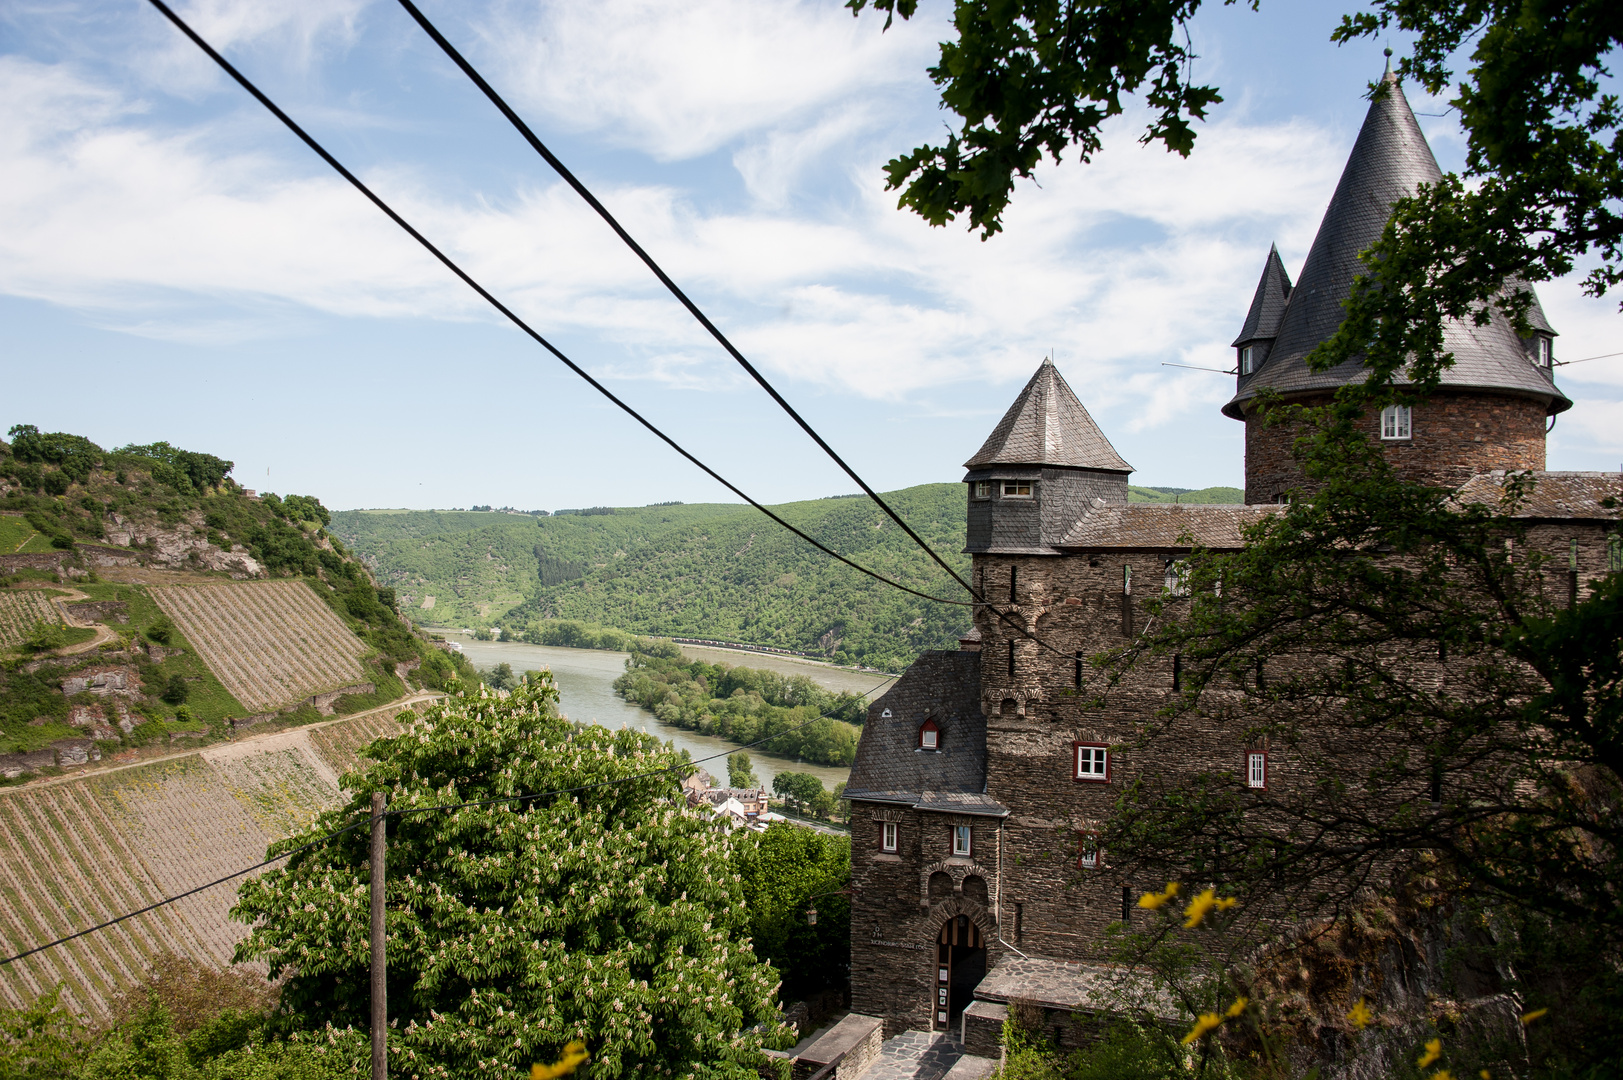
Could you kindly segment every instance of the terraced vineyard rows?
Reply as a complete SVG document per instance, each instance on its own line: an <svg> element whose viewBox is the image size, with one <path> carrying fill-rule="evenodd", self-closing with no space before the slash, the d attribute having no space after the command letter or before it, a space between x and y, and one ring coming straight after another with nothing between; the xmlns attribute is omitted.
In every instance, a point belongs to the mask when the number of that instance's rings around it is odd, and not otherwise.
<svg viewBox="0 0 1623 1080"><path fill-rule="evenodd" d="M365 680L358 660L368 649L302 581L153 587L150 594L179 627L223 685L247 709L257 711L288 705L309 696Z"/></svg>
<svg viewBox="0 0 1623 1080"><path fill-rule="evenodd" d="M228 744L146 766L0 792L0 954L10 955L101 922L261 861L270 841L289 834L339 798L338 775L356 764L355 749L400 727L387 711L245 742ZM0 969L0 1005L18 1007L59 983L66 984L65 1000L78 1012L104 1019L116 994L142 976L149 958L166 951L224 966L247 928L228 918L240 878Z"/></svg>
<svg viewBox="0 0 1623 1080"><path fill-rule="evenodd" d="M22 642L37 621L60 623L62 619L59 611L45 592L36 590L0 590L0 651L8 651Z"/></svg>

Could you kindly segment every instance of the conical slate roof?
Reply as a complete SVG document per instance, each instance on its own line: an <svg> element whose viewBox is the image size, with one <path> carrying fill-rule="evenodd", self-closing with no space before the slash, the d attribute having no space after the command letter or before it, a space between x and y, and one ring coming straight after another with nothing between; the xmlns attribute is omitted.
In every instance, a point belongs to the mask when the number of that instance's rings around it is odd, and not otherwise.
<svg viewBox="0 0 1623 1080"><path fill-rule="evenodd" d="M1272 348L1260 368L1252 376L1239 378L1238 391L1222 411L1235 419L1243 418L1242 404L1264 386L1288 393L1335 388L1365 378L1365 368L1353 361L1326 372L1310 372L1302 358L1338 330L1353 281L1365 269L1357 257L1380 237L1396 200L1414 194L1419 184L1437 182L1442 174L1395 76L1388 72L1383 81L1384 91L1373 100L1295 287L1290 291ZM1536 397L1554 414L1571 406L1546 372L1532 364L1507 319L1497 315L1484 327L1453 321L1445 324L1445 348L1453 354L1455 365L1441 375L1444 387L1483 389ZM1541 308L1528 315L1536 328L1544 321Z"/></svg>
<svg viewBox="0 0 1623 1080"><path fill-rule="evenodd" d="M1122 460L1050 360L1046 358L979 451L964 467L969 470L999 465L1048 465L1130 472L1132 467Z"/></svg>
<svg viewBox="0 0 1623 1080"><path fill-rule="evenodd" d="M1272 245L1243 327L1230 347L1236 347L1250 341L1275 337L1292 289L1290 279L1277 251L1277 247Z"/></svg>

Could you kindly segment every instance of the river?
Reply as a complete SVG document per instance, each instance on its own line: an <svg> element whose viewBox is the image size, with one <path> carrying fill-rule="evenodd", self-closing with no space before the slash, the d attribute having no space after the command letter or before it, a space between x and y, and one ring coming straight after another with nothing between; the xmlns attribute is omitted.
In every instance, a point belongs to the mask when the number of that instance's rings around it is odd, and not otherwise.
<svg viewBox="0 0 1623 1080"><path fill-rule="evenodd" d="M573 720L644 729L688 753L723 784L726 778L725 755L738 750L737 744L659 721L653 714L617 696L611 684L623 672L627 653L480 641L454 630L436 631L457 642L478 671L485 672L506 661L517 674L540 668L550 669L560 692L561 712ZM683 645L684 654L692 658L774 670L788 674L804 674L828 690L879 693L891 684L881 676L778 656ZM756 777L769 788L776 773L789 771L814 774L829 788L848 779L850 768L813 765L752 749L748 751Z"/></svg>

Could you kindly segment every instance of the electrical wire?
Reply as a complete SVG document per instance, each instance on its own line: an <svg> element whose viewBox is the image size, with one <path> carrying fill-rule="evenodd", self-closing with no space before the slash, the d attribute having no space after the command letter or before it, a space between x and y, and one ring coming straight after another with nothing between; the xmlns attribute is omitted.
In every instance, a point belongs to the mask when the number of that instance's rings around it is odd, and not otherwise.
<svg viewBox="0 0 1623 1080"><path fill-rule="evenodd" d="M404 9L442 50L485 95L538 154L580 195L670 292L748 374L821 449L893 520L911 539L978 602L985 603L968 581L964 579L862 478L798 412L685 293L582 182L546 146L491 85L410 0L398 0Z"/></svg>
<svg viewBox="0 0 1623 1080"><path fill-rule="evenodd" d="M493 295L378 196L200 36L162 0L148 0L151 4L316 154L469 287L518 328L633 419L691 463L780 526L844 564L880 582L926 600L949 605L973 607L975 603L938 597L912 588L865 567L826 546L782 518L704 463L594 378Z"/></svg>
<svg viewBox="0 0 1623 1080"><path fill-rule="evenodd" d="M157 909L316 847L370 823L372 819L370 813L366 818L324 835L312 841L210 882L99 924L0 960L1 967ZM763 739L703 758L686 761L680 765L569 788L518 796L398 810L385 809L384 817L443 811L517 801L521 802L588 791L596 788L654 777L727 756L742 750L757 748L823 718L817 717L792 726Z"/></svg>

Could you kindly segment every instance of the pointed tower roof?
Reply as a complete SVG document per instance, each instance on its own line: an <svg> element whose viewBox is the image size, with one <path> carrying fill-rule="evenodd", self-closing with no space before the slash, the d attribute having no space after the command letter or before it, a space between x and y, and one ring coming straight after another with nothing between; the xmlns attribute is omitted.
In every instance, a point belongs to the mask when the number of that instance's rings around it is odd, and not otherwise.
<svg viewBox="0 0 1623 1080"><path fill-rule="evenodd" d="M964 465L967 470L999 465L1060 466L1130 472L1132 467L1122 460L1050 360L1046 358L977 454Z"/></svg>
<svg viewBox="0 0 1623 1080"><path fill-rule="evenodd" d="M1293 287L1275 245L1272 245L1243 327L1230 347L1237 347L1245 342L1275 337Z"/></svg>
<svg viewBox="0 0 1623 1080"><path fill-rule="evenodd" d="M1358 257L1380 237L1396 200L1414 194L1419 184L1436 182L1443 176L1395 76L1388 70L1373 100L1295 287L1289 292L1273 346L1261 367L1250 377L1241 377L1237 393L1222 411L1235 419L1243 418L1243 403L1264 386L1286 393L1332 389L1364 378L1363 366L1352 361L1326 372L1310 372L1303 357L1339 329L1353 281L1365 270ZM1486 327L1453 321L1445 324L1445 348L1453 353L1455 364L1441 376L1444 387L1481 389L1539 398L1552 414L1570 408L1571 402L1556 388L1550 376L1532 364L1508 320L1496 315ZM1541 309L1529 314L1536 326L1542 319Z"/></svg>

